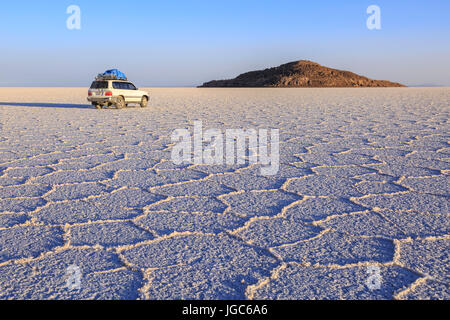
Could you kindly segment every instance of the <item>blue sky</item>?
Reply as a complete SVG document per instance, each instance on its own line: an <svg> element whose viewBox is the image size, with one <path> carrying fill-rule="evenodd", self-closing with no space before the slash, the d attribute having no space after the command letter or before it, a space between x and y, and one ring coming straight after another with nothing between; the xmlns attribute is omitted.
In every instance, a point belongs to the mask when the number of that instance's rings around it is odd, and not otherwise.
<svg viewBox="0 0 450 320"><path fill-rule="evenodd" d="M55 0L27 1L4 1L0 5L0 85L51 86L88 86L96 74L114 66L125 73L139 86L194 86L213 79L232 78L243 72L274 66L300 59L308 59L330 67L349 70L373 78L397 81L410 85L450 85L450 1L446 0L382 0L309 1L293 0L245 0L139 1L135 0L119 1ZM377 4L381 9L382 29L370 31L366 28L367 6ZM66 29L67 7L74 4L81 8L81 30Z"/></svg>

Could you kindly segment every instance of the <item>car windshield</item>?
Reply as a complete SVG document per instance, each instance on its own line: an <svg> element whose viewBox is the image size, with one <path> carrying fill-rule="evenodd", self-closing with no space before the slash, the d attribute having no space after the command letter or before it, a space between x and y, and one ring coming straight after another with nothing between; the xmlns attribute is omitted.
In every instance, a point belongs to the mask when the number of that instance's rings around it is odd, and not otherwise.
<svg viewBox="0 0 450 320"><path fill-rule="evenodd" d="M107 89L108 87L108 82L106 81L94 81L91 86L90 88L93 89Z"/></svg>

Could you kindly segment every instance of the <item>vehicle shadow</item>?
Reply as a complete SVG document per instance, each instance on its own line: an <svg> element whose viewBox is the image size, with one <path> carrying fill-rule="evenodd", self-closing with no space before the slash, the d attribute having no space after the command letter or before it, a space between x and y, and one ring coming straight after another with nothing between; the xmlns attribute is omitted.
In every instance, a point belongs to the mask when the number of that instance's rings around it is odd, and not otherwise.
<svg viewBox="0 0 450 320"><path fill-rule="evenodd" d="M75 104L53 103L37 103L31 102L33 103L25 102L0 102L0 106L32 107L36 107L61 108L70 108L91 109L95 109L92 105L84 104Z"/></svg>

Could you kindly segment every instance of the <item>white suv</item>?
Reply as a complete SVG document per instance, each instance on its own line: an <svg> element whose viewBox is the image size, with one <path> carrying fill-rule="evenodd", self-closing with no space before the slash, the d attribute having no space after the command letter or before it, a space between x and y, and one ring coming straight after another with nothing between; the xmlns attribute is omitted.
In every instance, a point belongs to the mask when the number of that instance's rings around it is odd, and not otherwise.
<svg viewBox="0 0 450 320"><path fill-rule="evenodd" d="M87 100L98 109L100 109L106 105L110 106L115 105L119 110L125 107L129 104L138 104L143 108L147 106L149 98L149 96L147 92L139 90L131 82L122 80L100 80L98 79L93 82L88 92L88 96Z"/></svg>

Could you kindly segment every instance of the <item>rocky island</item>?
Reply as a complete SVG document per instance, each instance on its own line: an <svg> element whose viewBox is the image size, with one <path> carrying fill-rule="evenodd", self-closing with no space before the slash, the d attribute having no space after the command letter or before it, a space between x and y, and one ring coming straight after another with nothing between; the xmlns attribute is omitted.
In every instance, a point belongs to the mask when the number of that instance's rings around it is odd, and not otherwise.
<svg viewBox="0 0 450 320"><path fill-rule="evenodd" d="M326 67L314 62L305 60L301 60L281 65L278 67L244 73L233 79L227 80L216 80L204 83L200 88L215 87L310 87L405 87L404 85L384 80L374 80L351 72L334 69Z"/></svg>

